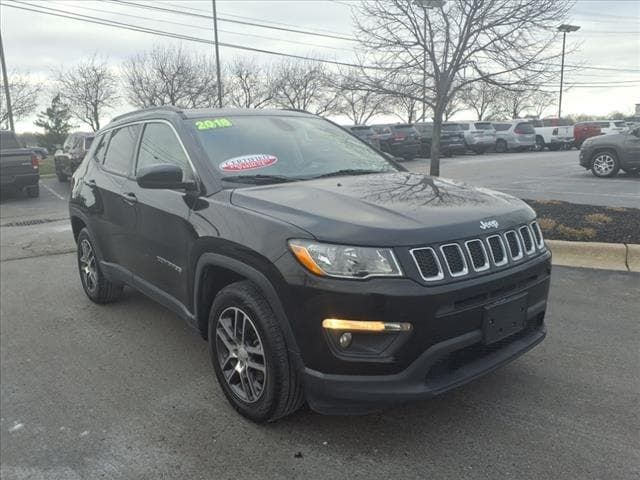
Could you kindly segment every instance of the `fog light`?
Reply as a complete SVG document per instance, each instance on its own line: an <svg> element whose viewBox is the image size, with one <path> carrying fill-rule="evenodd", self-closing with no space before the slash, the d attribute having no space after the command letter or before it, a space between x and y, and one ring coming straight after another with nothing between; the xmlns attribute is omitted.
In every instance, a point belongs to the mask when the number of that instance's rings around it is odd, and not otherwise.
<svg viewBox="0 0 640 480"><path fill-rule="evenodd" d="M339 343L341 348L347 348L351 344L352 338L352 334L349 332L344 332L339 338Z"/></svg>

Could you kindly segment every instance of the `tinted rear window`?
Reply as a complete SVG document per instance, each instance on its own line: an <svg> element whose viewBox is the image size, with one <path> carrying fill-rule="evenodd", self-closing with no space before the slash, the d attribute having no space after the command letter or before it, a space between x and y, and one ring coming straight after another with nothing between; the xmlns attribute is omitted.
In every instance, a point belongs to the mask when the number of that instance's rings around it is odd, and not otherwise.
<svg viewBox="0 0 640 480"><path fill-rule="evenodd" d="M137 141L140 125L132 125L127 127L123 127L112 132L104 163L106 169L114 173L121 175L127 175L129 171Z"/></svg>
<svg viewBox="0 0 640 480"><path fill-rule="evenodd" d="M528 123L521 123L517 125L518 133L525 134L533 134L536 132L535 131L532 125Z"/></svg>
<svg viewBox="0 0 640 480"><path fill-rule="evenodd" d="M493 125L489 122L476 122L474 125L477 130L494 130Z"/></svg>
<svg viewBox="0 0 640 480"><path fill-rule="evenodd" d="M406 133L412 133L415 131L415 127L412 125L397 125L393 127L396 131Z"/></svg>
<svg viewBox="0 0 640 480"><path fill-rule="evenodd" d="M10 131L2 131L0 134L0 148L4 149L19 148L21 147L14 133Z"/></svg>

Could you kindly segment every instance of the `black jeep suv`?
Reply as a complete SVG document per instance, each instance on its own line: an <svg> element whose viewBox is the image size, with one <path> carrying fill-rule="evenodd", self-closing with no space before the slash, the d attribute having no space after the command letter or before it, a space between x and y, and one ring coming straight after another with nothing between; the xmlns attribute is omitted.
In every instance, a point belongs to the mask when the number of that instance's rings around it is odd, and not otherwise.
<svg viewBox="0 0 640 480"><path fill-rule="evenodd" d="M93 145L73 177L70 213L82 286L90 299L100 304L114 301L128 284L176 312L208 339L214 370L227 399L242 414L256 421L271 421L295 411L306 400L313 409L326 413L361 413L401 401L427 398L469 381L509 362L543 340L551 261L531 208L509 195L408 172L369 145L327 120L306 113L262 110L181 110L163 107L122 115L97 134Z"/></svg>

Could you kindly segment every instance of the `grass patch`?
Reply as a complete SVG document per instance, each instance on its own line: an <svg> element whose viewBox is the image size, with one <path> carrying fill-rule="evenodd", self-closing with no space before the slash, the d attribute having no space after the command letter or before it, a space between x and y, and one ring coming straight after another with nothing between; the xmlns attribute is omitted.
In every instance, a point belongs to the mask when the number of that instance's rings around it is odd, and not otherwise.
<svg viewBox="0 0 640 480"><path fill-rule="evenodd" d="M555 232L561 236L569 238L576 241L587 241L592 240L597 236L597 231L593 228L586 227L582 228L574 228L564 225L557 225Z"/></svg>
<svg viewBox="0 0 640 480"><path fill-rule="evenodd" d="M602 213L592 213L594 214L589 214L584 217L587 222L594 225L604 225L612 222L614 220L609 216Z"/></svg>
<svg viewBox="0 0 640 480"><path fill-rule="evenodd" d="M56 173L55 172L55 166L54 161L52 157L39 161L39 171L41 175L52 174Z"/></svg>

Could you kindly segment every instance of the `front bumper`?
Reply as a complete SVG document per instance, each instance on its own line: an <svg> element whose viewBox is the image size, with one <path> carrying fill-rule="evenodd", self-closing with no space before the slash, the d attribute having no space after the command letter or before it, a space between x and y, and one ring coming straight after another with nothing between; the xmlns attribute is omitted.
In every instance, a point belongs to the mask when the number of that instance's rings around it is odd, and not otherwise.
<svg viewBox="0 0 640 480"><path fill-rule="evenodd" d="M586 169L590 169L591 167L591 158L592 156L591 151L585 148L582 148L579 153L579 161L580 165Z"/></svg>
<svg viewBox="0 0 640 480"><path fill-rule="evenodd" d="M298 264L290 265L286 255L281 258L279 267L289 280L287 315L291 319L303 366L304 381L308 402L317 411L331 413L353 413L374 410L387 403L427 398L472 380L512 360L542 341L545 335L544 317L546 311L551 269L550 254L547 250L538 256L508 269L461 281L430 286L421 285L410 279L371 279L365 282L321 278L306 274ZM320 326L323 318L336 318L411 323L414 329L408 334L403 333L383 344L381 335L374 340L382 346L373 354L366 352L355 355L336 347L335 339ZM485 307L518 295L527 295L526 326L517 333L497 342L484 345L482 332ZM354 346L358 334L354 333Z"/></svg>

